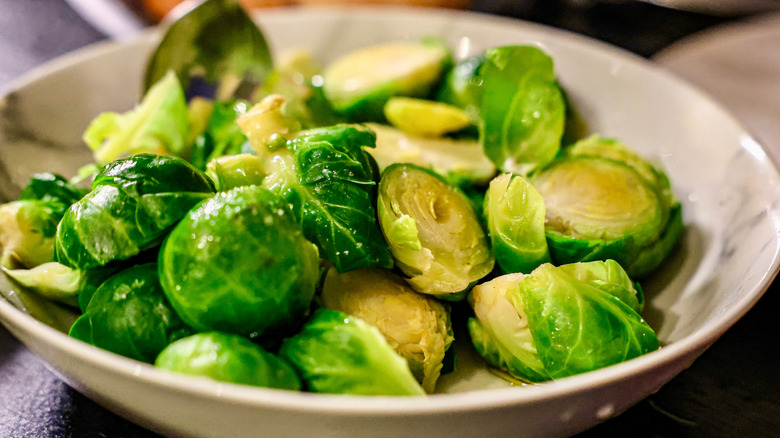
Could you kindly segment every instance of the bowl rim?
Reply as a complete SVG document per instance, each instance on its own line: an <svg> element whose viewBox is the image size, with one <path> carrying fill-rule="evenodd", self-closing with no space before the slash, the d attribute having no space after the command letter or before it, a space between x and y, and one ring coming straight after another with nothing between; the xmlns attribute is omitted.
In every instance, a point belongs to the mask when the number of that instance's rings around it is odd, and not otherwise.
<svg viewBox="0 0 780 438"><path fill-rule="evenodd" d="M755 284L725 311L687 336L650 353L616 365L582 374L529 386L490 389L448 394L435 394L424 397L368 397L297 392L239 385L174 373L109 352L77 340L41 322L10 304L4 296L0 301L0 323L23 331L55 348L112 373L143 380L147 384L195 397L216 398L228 402L293 412L318 412L330 414L388 416L439 414L491 409L547 401L628 379L647 373L661 366L687 360L680 370L688 365L752 308L768 288L780 269L780 235L775 235L776 246L770 267ZM266 10L260 20L290 19L297 15L344 15L353 18L362 14L436 16L447 14L470 21L494 22L521 27L530 34L543 34L559 43L595 49L660 76L667 80L689 89L710 104L739 129L744 137L759 146L764 154L754 158L779 176L777 168L759 144L737 119L719 103L702 91L648 60L625 50L594 39L568 31L517 19L467 11L362 5L321 7L303 6L283 7ZM42 79L90 59L100 57L121 49L137 50L159 38L161 28L152 28L128 39L99 41L56 58L38 66L0 88L0 103L9 95Z"/></svg>

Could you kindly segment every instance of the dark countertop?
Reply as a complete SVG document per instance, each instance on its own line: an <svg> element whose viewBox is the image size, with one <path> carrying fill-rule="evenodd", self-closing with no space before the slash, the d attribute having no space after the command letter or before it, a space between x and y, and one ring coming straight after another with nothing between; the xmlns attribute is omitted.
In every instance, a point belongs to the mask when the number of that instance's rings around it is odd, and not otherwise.
<svg viewBox="0 0 780 438"><path fill-rule="evenodd" d="M775 308L779 306L776 282L755 307L692 365L660 390L624 413L584 433L582 437L628 436L637 437L727 437L738 436L767 437L780 435L780 359L774 348L778 346ZM0 328L0 437L30 438L91 437L151 437L158 436L112 414L69 387L47 369L42 361L23 347L4 329ZM684 36L741 17L719 17L676 11L639 2L610 2L543 0L492 0L477 2L473 8L481 11L516 17L567 29L603 40L648 57ZM0 0L0 87L32 68L63 53L106 38L75 13L64 0Z"/></svg>

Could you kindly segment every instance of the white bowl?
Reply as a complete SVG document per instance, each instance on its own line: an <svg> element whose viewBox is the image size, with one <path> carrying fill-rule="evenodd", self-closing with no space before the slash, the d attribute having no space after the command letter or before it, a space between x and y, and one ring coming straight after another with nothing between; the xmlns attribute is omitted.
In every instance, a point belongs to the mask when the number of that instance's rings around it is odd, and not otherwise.
<svg viewBox="0 0 780 438"><path fill-rule="evenodd" d="M777 272L780 229L780 177L762 149L730 115L708 97L642 59L615 48L564 32L513 20L461 12L412 9L355 7L348 9L313 9L263 10L258 18L273 48L308 47L324 61L345 51L374 43L437 35L447 38L459 56L476 53L486 47L505 44L535 44L553 56L560 81L592 132L617 137L666 167L676 193L682 200L687 231L678 251L654 279L645 283L647 302L644 315L657 332L664 348L639 358L590 373L527 387L511 387L493 376L468 349L462 349L457 373L443 377L439 389L448 393L419 398L358 397L298 393L240 386L173 374L109 353L72 339L55 328L67 327L74 315L15 290L0 277L0 289L8 300L0 300L1 322L30 349L42 357L67 383L116 413L162 434L211 437L288 436L559 436L577 433L627 409L677 375L757 302ZM145 61L159 34L147 34L135 41L97 44L42 67L12 85L0 106L0 196L13 197L34 171L54 171L69 175L91 158L79 137L90 120L101 111L130 109L137 100Z"/></svg>

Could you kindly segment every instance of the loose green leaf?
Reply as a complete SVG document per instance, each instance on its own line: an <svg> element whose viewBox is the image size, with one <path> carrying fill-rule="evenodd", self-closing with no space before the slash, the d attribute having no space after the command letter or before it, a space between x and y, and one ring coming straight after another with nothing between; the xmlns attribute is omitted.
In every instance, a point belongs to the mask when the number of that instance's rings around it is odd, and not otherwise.
<svg viewBox="0 0 780 438"><path fill-rule="evenodd" d="M534 170L545 166L555 157L559 150L565 122L565 106L561 92L555 80L552 59L539 49L531 46L508 46L490 49L485 52L485 60L479 70L481 80L480 136L485 153L501 171L527 175Z"/></svg>

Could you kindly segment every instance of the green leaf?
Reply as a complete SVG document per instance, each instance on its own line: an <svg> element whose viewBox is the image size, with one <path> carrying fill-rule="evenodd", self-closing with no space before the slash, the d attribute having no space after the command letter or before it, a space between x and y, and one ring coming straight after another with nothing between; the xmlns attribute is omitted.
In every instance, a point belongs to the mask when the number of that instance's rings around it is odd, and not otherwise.
<svg viewBox="0 0 780 438"><path fill-rule="evenodd" d="M392 259L377 223L373 206L375 193L374 170L369 157L363 150L363 146L373 147L374 133L345 125L338 125L334 127L305 131L288 143L288 150L281 150L267 162L267 176L263 185L273 191L280 194L290 203L306 237L318 246L322 257L332 262L340 272L369 267L392 267Z"/></svg>
<svg viewBox="0 0 780 438"><path fill-rule="evenodd" d="M565 117L565 106L562 94L555 80L552 59L539 49L531 46L506 46L486 50L485 60L479 70L481 79L480 136L484 152L501 171L527 175L534 170L548 164L558 153L563 132Z"/></svg>
<svg viewBox="0 0 780 438"><path fill-rule="evenodd" d="M180 84L175 75L170 72L160 78L148 92L141 103L132 110L123 114L110 112L101 114L93 120L83 135L84 142L94 151L95 160L102 165L123 156L141 153L150 153L184 155L186 151L189 126L188 107Z"/></svg>

